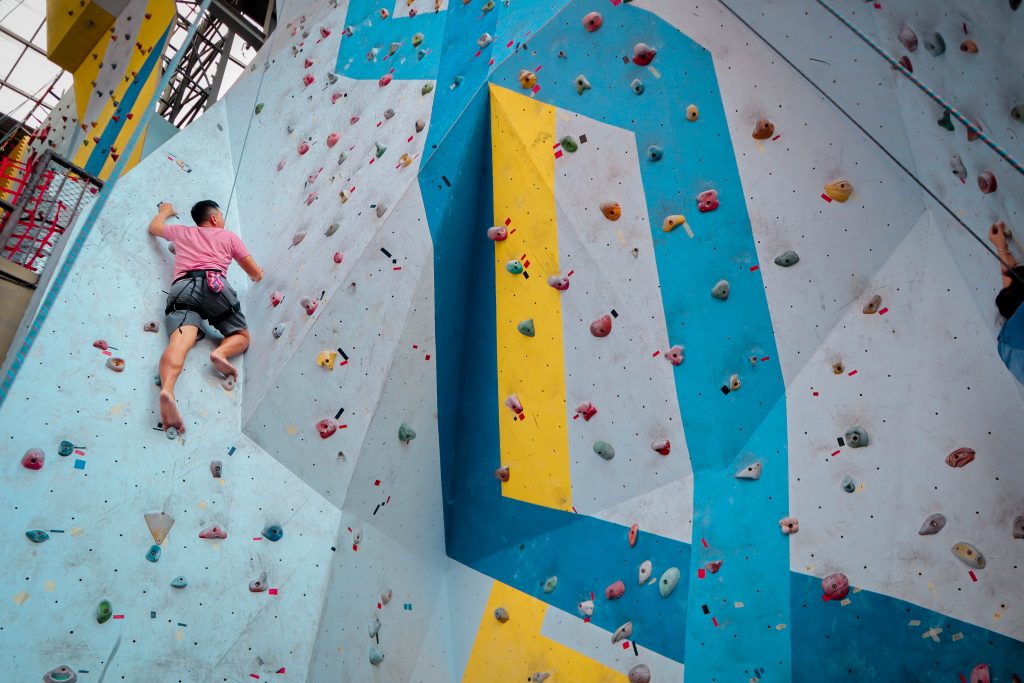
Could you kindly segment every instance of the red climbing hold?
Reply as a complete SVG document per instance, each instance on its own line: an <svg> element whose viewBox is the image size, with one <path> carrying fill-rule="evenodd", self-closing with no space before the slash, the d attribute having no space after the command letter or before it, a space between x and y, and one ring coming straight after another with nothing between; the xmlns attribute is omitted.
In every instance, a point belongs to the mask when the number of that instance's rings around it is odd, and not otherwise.
<svg viewBox="0 0 1024 683"><path fill-rule="evenodd" d="M44 452L40 449L36 448L30 448L23 456L21 463L24 468L32 470L40 470L43 466L45 458Z"/></svg>
<svg viewBox="0 0 1024 683"><path fill-rule="evenodd" d="M510 475L509 466L505 466L495 470L494 474L496 478L503 482L508 482Z"/></svg>
<svg viewBox="0 0 1024 683"><path fill-rule="evenodd" d="M671 447L669 439L659 439L652 442L651 447L654 451L658 452L660 455L665 456L669 455Z"/></svg>
<svg viewBox="0 0 1024 683"><path fill-rule="evenodd" d="M272 307L276 307L283 301L284 295L279 291L276 290L270 293L270 299Z"/></svg>
<svg viewBox="0 0 1024 683"><path fill-rule="evenodd" d="M638 524L634 523L630 528L628 534L628 541L631 548L635 547L637 540L638 536L639 528Z"/></svg>
<svg viewBox="0 0 1024 683"><path fill-rule="evenodd" d="M988 664L979 664L973 668L971 672L970 683L990 683L990 670Z"/></svg>
<svg viewBox="0 0 1024 683"><path fill-rule="evenodd" d="M825 577L822 581L822 587L826 598L830 600L841 600L845 598L849 591L849 581L845 574L841 573L835 573Z"/></svg>
<svg viewBox="0 0 1024 683"><path fill-rule="evenodd" d="M913 52L918 48L918 38L915 32L908 26L904 26L898 36L899 41L901 42L908 51Z"/></svg>
<svg viewBox="0 0 1024 683"><path fill-rule="evenodd" d="M913 67L911 62L908 56L904 55L899 60L899 64L905 68L908 72L913 73Z"/></svg>
<svg viewBox="0 0 1024 683"><path fill-rule="evenodd" d="M487 237L493 241L503 241L507 239L508 235L508 229L504 226L493 226L487 229Z"/></svg>
<svg viewBox="0 0 1024 683"><path fill-rule="evenodd" d="M313 60L309 58L306 58L304 62L304 67L308 69L313 66Z"/></svg>
<svg viewBox="0 0 1024 683"><path fill-rule="evenodd" d="M590 325L590 332L595 337L606 337L611 332L612 326L612 320L610 315L606 314L593 321Z"/></svg>
<svg viewBox="0 0 1024 683"><path fill-rule="evenodd" d="M298 147L297 151L299 155L303 155L309 151L309 146L307 142L303 141Z"/></svg>
<svg viewBox="0 0 1024 683"><path fill-rule="evenodd" d="M340 139L340 134L336 132L332 132L332 133L328 135L326 143L328 148L333 148L337 143Z"/></svg>
<svg viewBox="0 0 1024 683"><path fill-rule="evenodd" d="M590 401L585 401L576 406L576 412L577 414L583 417L584 421L589 421L597 412L597 410Z"/></svg>
<svg viewBox="0 0 1024 683"><path fill-rule="evenodd" d="M637 43L634 48L634 53L633 60L634 64L641 66L647 66L652 62L656 54L656 50L652 48L644 43Z"/></svg>
<svg viewBox="0 0 1024 683"><path fill-rule="evenodd" d="M100 350L105 351L109 349L108 343L104 340L97 340L93 342L93 347L94 347Z"/></svg>
<svg viewBox="0 0 1024 683"><path fill-rule="evenodd" d="M320 29L320 33L322 37L322 38L326 38L330 36L331 32L330 28L325 27L321 27Z"/></svg>
<svg viewBox="0 0 1024 683"><path fill-rule="evenodd" d="M601 14L595 11L593 11L584 16L583 23L584 28L589 32L594 32L600 29L603 23L603 19Z"/></svg>
<svg viewBox="0 0 1024 683"><path fill-rule="evenodd" d="M315 82L315 78L310 74L305 74L302 80L305 86L309 87L308 86Z"/></svg>
<svg viewBox="0 0 1024 683"><path fill-rule="evenodd" d="M319 304L319 301L310 297L304 297L300 300L300 304L304 309L309 317L316 311Z"/></svg>
<svg viewBox="0 0 1024 683"><path fill-rule="evenodd" d="M608 586L605 590L605 597L610 600L621 598L625 592L625 584L620 580Z"/></svg>
<svg viewBox="0 0 1024 683"><path fill-rule="evenodd" d="M392 80L392 74L386 74L378 80L379 87L384 87L388 85Z"/></svg>
<svg viewBox="0 0 1024 683"><path fill-rule="evenodd" d="M718 198L716 190L711 189L702 192L697 196L698 208L700 212L709 212L718 208L719 204Z"/></svg>
<svg viewBox="0 0 1024 683"><path fill-rule="evenodd" d="M553 275L548 278L548 284L553 288L560 291L564 291L568 289L570 284L568 277Z"/></svg>
<svg viewBox="0 0 1024 683"><path fill-rule="evenodd" d="M995 192L997 188L997 182L995 176L990 172L982 172L979 176L977 181L980 191L984 194L989 194Z"/></svg>
<svg viewBox="0 0 1024 683"><path fill-rule="evenodd" d="M325 418L318 422L316 426L318 433L322 439L326 439L333 435L337 430L338 427L336 422L330 418Z"/></svg>
<svg viewBox="0 0 1024 683"><path fill-rule="evenodd" d="M341 264L343 260L343 254L340 252L336 252L334 255L333 259L336 264Z"/></svg>

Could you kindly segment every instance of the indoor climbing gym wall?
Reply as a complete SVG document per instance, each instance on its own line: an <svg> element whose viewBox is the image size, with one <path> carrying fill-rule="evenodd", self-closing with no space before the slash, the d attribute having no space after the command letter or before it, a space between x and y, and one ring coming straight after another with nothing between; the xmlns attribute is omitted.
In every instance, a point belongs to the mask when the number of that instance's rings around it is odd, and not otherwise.
<svg viewBox="0 0 1024 683"><path fill-rule="evenodd" d="M96 97L76 87L79 131L86 159L113 180L75 229L29 333L0 380L0 431L7 595L0 603L0 664L19 681L349 681L441 683L942 681L1019 683L1024 675L1024 422L1024 391L997 354L999 263L986 238L993 221L1024 232L1021 56L1010 37L1024 29L1016 1L981 10L958 3L714 0L279 0L277 29L225 98L119 179L141 147L142 131L120 126L130 110L142 126L159 86L160 70L129 66L147 78ZM192 202L214 198L266 274L257 284L230 268L252 336L235 384L210 366L215 330L190 353L175 392L187 427L180 433L159 423L157 366L167 332L163 312L175 255L146 229L159 201L172 202L185 223ZM115 15L116 23L144 33L151 13L133 0Z"/></svg>

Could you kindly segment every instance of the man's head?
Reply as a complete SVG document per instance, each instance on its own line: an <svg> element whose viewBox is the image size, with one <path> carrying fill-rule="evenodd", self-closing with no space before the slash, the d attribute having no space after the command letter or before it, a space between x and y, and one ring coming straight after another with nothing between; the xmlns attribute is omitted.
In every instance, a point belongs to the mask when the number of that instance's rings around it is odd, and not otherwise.
<svg viewBox="0 0 1024 683"><path fill-rule="evenodd" d="M194 205L191 210L191 217L197 226L224 228L224 217L218 204L211 200L202 200Z"/></svg>

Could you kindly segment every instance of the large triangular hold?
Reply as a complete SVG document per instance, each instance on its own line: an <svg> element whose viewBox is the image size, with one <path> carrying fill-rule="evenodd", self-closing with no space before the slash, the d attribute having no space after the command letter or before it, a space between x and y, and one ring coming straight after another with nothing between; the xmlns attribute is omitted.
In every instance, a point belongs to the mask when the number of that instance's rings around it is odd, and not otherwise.
<svg viewBox="0 0 1024 683"><path fill-rule="evenodd" d="M174 518L165 512L156 512L152 513L147 513L144 515L146 523L154 540L158 545L162 543L174 524Z"/></svg>
<svg viewBox="0 0 1024 683"><path fill-rule="evenodd" d="M762 462L756 462L739 470L734 476L738 479L758 480L762 473Z"/></svg>

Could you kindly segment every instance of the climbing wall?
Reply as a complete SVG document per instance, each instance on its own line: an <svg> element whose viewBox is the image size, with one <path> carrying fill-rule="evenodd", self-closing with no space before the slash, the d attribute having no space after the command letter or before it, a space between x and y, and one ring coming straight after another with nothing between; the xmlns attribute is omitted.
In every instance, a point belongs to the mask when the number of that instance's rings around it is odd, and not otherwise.
<svg viewBox="0 0 1024 683"><path fill-rule="evenodd" d="M959 7L918 9L911 3L841 3L849 28L815 2L810 9L750 2L484 1L289 0L280 6L279 27L226 98L117 182L99 219L77 226L85 245L67 278L55 280L53 306L0 409L8 553L0 561L10 584L0 632L5 667L30 681L63 664L80 680L484 681L1013 681L1024 675L1020 575L1024 555L1019 413L1024 396L995 353L997 264L970 236L1021 212L1017 172L977 140L934 124L943 111L861 39L901 57L899 34L909 24L923 43L910 57L917 74L1019 158L1010 106L1016 85L986 75L1014 55L998 50L1019 14L965 16ZM154 377L164 338L143 328L161 316L173 256L144 230L159 200L186 207L215 198L266 273L255 285L232 267L252 336L237 388L225 389L207 361L216 333L193 350L177 389L187 432L168 439L159 427ZM922 54L924 37L937 29L946 36L946 54ZM982 195L975 176L985 168L998 176L998 192ZM962 184L949 168L954 150L970 173ZM41 469L21 464L30 448L43 449ZM1004 89L983 103L968 88ZM959 51L963 33L978 42L978 53Z"/></svg>

